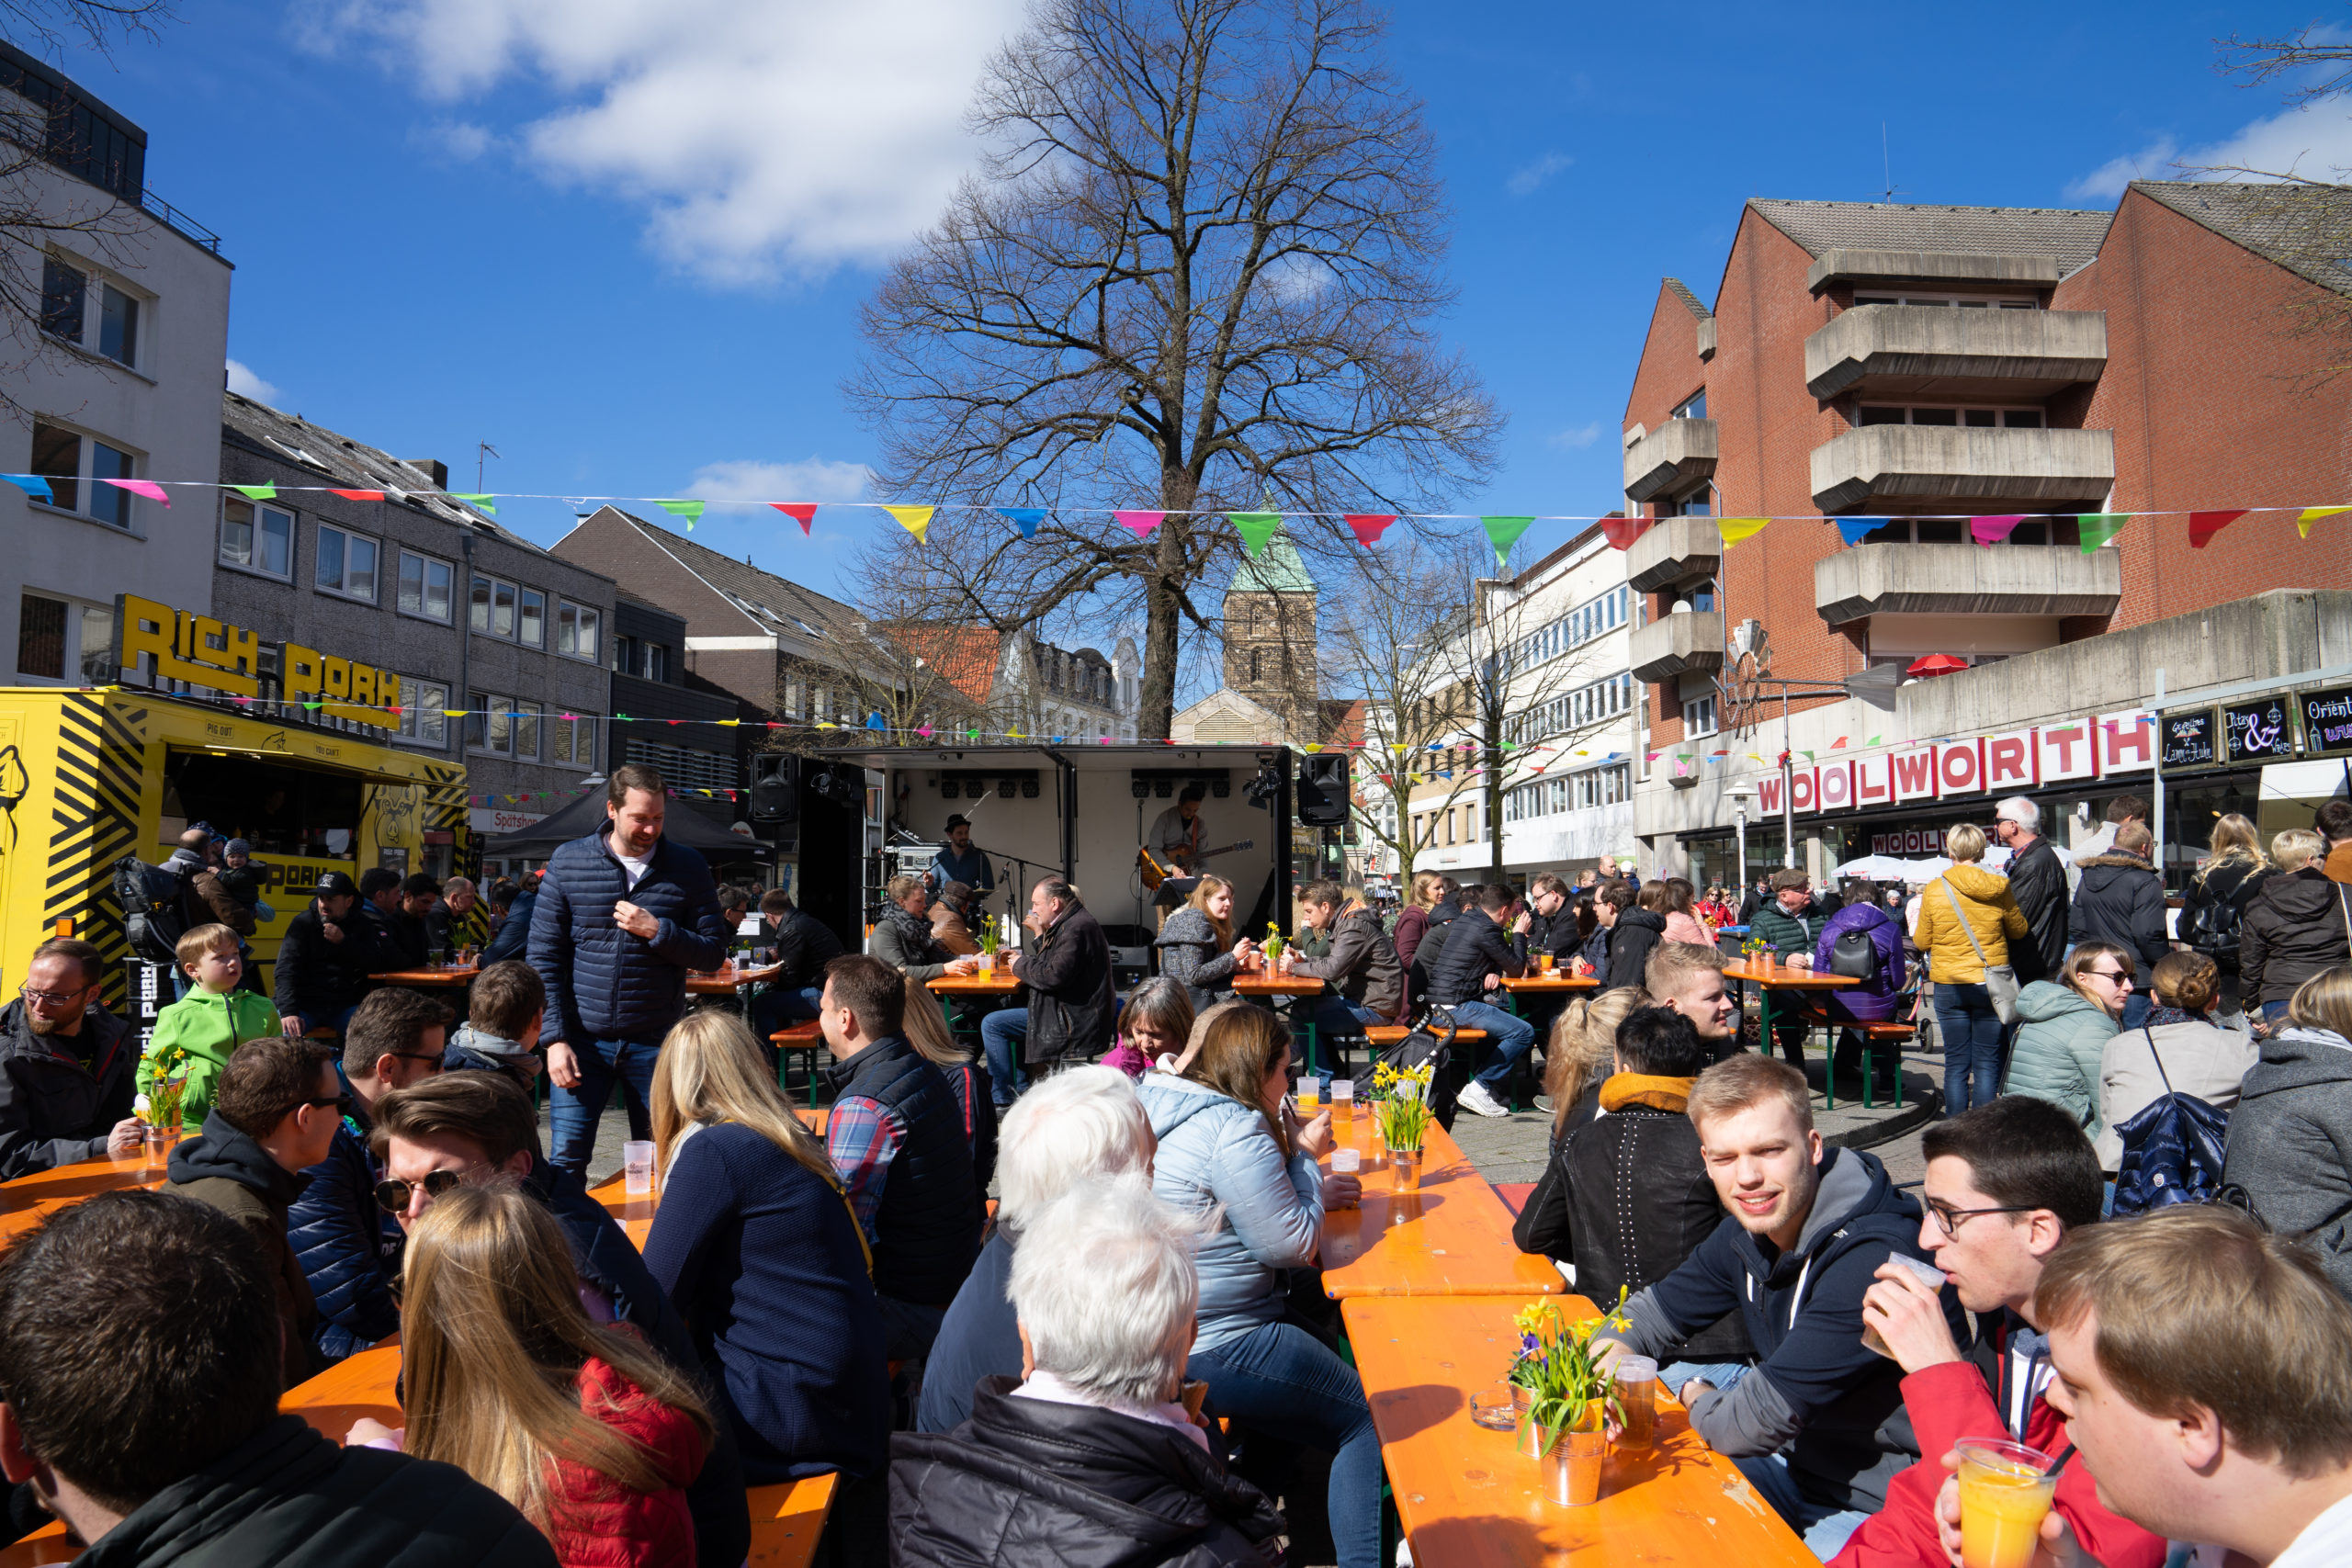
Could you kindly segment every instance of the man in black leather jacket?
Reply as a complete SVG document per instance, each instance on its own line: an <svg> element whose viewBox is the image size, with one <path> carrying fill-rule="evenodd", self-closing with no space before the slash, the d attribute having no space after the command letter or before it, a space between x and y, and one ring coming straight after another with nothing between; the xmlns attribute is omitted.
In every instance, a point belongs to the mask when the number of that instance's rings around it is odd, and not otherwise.
<svg viewBox="0 0 2352 1568"><path fill-rule="evenodd" d="M2011 797L1996 805L1996 835L2013 854L2007 871L2012 895L2030 925L2028 942L2010 946L2010 957L2020 985L2054 976L2067 947L2070 897L2066 870L2051 843L2039 834L2039 807L2025 797Z"/></svg>

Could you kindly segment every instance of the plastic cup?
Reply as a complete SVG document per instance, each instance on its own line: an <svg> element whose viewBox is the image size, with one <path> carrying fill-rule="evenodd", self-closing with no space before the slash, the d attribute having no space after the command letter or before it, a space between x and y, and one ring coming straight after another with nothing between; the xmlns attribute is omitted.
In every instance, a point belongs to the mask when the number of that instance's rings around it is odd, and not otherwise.
<svg viewBox="0 0 2352 1568"><path fill-rule="evenodd" d="M1948 1277L1940 1270L1927 1262L1900 1254L1892 1254L1889 1260L1907 1269L1931 1291L1941 1291ZM1860 1341L1864 1348L1890 1359L1895 1359L1893 1352L1872 1327L1866 1325L1861 1333Z"/></svg>
<svg viewBox="0 0 2352 1568"><path fill-rule="evenodd" d="M655 1145L651 1141L631 1141L623 1144L625 1193L633 1196L650 1194L653 1190L652 1172Z"/></svg>
<svg viewBox="0 0 2352 1568"><path fill-rule="evenodd" d="M1359 1174L1362 1167L1362 1153L1351 1146L1333 1149L1330 1157L1333 1174Z"/></svg>
<svg viewBox="0 0 2352 1568"><path fill-rule="evenodd" d="M2039 1450L2003 1439L1970 1438L1959 1444L1958 1490L1962 1515L1962 1568L2029 1568L2036 1551L2041 1524L2052 1505L2056 1477L2051 1472L2052 1459Z"/></svg>
<svg viewBox="0 0 2352 1568"><path fill-rule="evenodd" d="M1297 1107L1302 1118L1311 1119L1319 1111L1321 1104L1320 1080L1310 1076L1301 1079L1296 1091Z"/></svg>
<svg viewBox="0 0 2352 1568"><path fill-rule="evenodd" d="M991 975L994 971L996 961L995 954L984 953L978 955L977 972L980 975Z"/></svg>
<svg viewBox="0 0 2352 1568"><path fill-rule="evenodd" d="M1339 1078L1331 1081L1329 1091L1330 1107L1332 1111L1335 1128L1345 1129L1351 1124L1353 1102L1353 1083L1351 1079Z"/></svg>
<svg viewBox="0 0 2352 1568"><path fill-rule="evenodd" d="M1657 1361L1651 1358L1628 1356L1619 1359L1612 1374L1616 1391L1623 1414L1623 1425L1615 1446L1629 1450L1648 1450L1655 1443Z"/></svg>
<svg viewBox="0 0 2352 1568"><path fill-rule="evenodd" d="M1554 972L1556 956L1549 952L1539 954L1539 965L1540 973L1548 976Z"/></svg>

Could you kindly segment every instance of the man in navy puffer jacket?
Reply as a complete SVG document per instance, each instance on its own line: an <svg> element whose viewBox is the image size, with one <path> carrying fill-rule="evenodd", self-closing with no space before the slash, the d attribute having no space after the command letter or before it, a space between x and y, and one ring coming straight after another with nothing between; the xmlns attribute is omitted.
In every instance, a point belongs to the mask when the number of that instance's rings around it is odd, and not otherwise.
<svg viewBox="0 0 2352 1568"><path fill-rule="evenodd" d="M688 970L716 970L724 961L729 935L708 865L695 851L662 837L667 790L659 773L634 763L615 769L607 784L607 827L559 848L548 864L532 918L527 960L547 986L547 1066L553 1085L551 1162L577 1175L585 1173L600 1117L617 1080L623 1089L633 1139L650 1139L650 1084L658 1046L683 1012Z"/></svg>

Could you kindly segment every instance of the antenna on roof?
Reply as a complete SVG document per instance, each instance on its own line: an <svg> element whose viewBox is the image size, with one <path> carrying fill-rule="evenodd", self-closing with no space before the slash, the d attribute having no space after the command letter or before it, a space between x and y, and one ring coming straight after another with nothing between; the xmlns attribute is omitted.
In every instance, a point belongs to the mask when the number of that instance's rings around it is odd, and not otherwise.
<svg viewBox="0 0 2352 1568"><path fill-rule="evenodd" d="M1886 122L1882 121L1883 175L1885 182L1882 194L1882 204L1892 205L1895 196L1905 193L1893 186L1891 172L1891 160Z"/></svg>
<svg viewBox="0 0 2352 1568"><path fill-rule="evenodd" d="M500 457L503 461L503 455L495 448L486 442L479 442L478 446L477 490L478 493L483 490L484 462L485 457Z"/></svg>

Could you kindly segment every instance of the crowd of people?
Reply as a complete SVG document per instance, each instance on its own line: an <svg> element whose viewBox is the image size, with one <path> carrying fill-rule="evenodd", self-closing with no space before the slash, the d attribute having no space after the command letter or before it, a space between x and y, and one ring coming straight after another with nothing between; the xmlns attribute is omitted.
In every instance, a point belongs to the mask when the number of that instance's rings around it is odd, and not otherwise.
<svg viewBox="0 0 2352 1568"><path fill-rule="evenodd" d="M177 1093L193 1134L172 1149L163 1191L109 1191L64 1207L0 1256L0 1459L17 1533L62 1518L96 1563L348 1562L385 1539L431 1538L435 1562L733 1566L752 1550L745 1488L836 1475L820 1562L1264 1564L1325 1533L1341 1568L1381 1564L1381 1440L1315 1274L1329 1216L1359 1201L1358 1177L1325 1168L1333 1118L1296 1108L1307 1032L1329 1045L1437 1014L1485 1036L1455 1061L1445 1110L1507 1115L1539 1046L1551 1148L1513 1235L1590 1299L1624 1302L1603 1354L1651 1358L1692 1427L1822 1560L1863 1568L1957 1561L1956 1445L1994 1432L2065 1457L2041 1562L2155 1568L2194 1544L2207 1563L2309 1568L2352 1555L2352 901L2315 863L2352 837L2352 807L2262 847L2230 818L2173 930L2132 802L2069 872L2021 799L1949 838L1950 871L1897 908L1866 882L1824 896L1790 870L1747 892L1749 942L1860 982L1744 1044L1717 935L1733 912L1719 890L1616 874L1464 888L1428 876L1390 930L1362 887L1307 885L1280 967L1327 982L1283 1017L1231 988L1266 950L1234 929L1234 888L1203 874L1159 932L1159 974L1117 997L1102 930L1065 879L1033 887L1013 1005L952 1025L927 980L971 973L973 853L897 881L865 953L775 893L741 896L668 835L659 775L616 769L603 830L560 849L533 886L368 877L324 876L263 998L235 924L198 923L178 944L186 996L165 1010L146 1051L98 1001L99 954L69 938L44 943L0 1026L0 1177L137 1148L141 1098ZM1844 1071L1923 980L1944 1042L1947 1086L1916 1192L1869 1153L1824 1142L1793 1032L1833 1027ZM285 1390L398 1334L400 1427L362 1418L337 1446L277 1406ZM641 1251L585 1184L597 1122L617 1089L661 1192ZM2193 1191L2147 1197L2167 1155L2147 1133L2185 1098L2222 1128L2222 1168ZM687 1009L686 980L746 940L780 976L750 1011ZM767 1035L811 1021L831 1059L821 1133L796 1112ZM447 949L481 952L463 1008L371 979ZM1545 964L1600 983L1565 1006L1499 1008L1500 980Z"/></svg>

